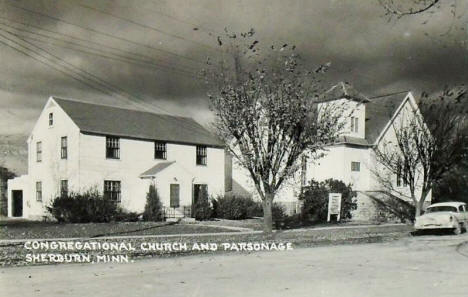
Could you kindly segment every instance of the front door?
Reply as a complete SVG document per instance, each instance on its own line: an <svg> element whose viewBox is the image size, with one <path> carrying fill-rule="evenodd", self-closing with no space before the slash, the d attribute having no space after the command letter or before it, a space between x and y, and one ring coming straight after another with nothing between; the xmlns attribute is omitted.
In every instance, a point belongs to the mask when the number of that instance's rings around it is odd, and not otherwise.
<svg viewBox="0 0 468 297"><path fill-rule="evenodd" d="M170 207L173 208L178 208L180 205L180 185L178 184L170 184Z"/></svg>
<svg viewBox="0 0 468 297"><path fill-rule="evenodd" d="M13 190L12 193L12 213L13 217L22 217L23 215L23 191L21 190Z"/></svg>

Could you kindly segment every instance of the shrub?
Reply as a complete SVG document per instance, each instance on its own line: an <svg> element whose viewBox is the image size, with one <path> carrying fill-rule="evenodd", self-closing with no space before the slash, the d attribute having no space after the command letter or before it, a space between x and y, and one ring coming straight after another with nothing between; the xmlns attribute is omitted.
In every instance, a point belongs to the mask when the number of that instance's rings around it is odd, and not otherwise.
<svg viewBox="0 0 468 297"><path fill-rule="evenodd" d="M238 196L234 195L227 195L225 196L219 196L215 199L213 199L214 217L226 219L237 220L245 219L250 217L259 216L263 216L263 209L261 203L256 201L249 197Z"/></svg>
<svg viewBox="0 0 468 297"><path fill-rule="evenodd" d="M109 222L115 220L117 214L121 211L115 202L103 197L95 188L82 193L71 192L67 195L62 195L54 199L51 203L51 205L46 207L48 211L58 222L77 223L100 222Z"/></svg>
<svg viewBox="0 0 468 297"><path fill-rule="evenodd" d="M213 213L213 209L207 195L201 195L194 205L193 210L193 217L197 220L207 220L211 218Z"/></svg>
<svg viewBox="0 0 468 297"><path fill-rule="evenodd" d="M162 221L163 219L163 211L161 202L155 186L150 184L149 189L149 190L146 197L146 202L143 214L143 220L148 221Z"/></svg>
<svg viewBox="0 0 468 297"><path fill-rule="evenodd" d="M282 221L286 216L285 211L282 205L278 203L273 203L272 208L272 217L273 221ZM263 214L263 208L262 210L262 216Z"/></svg>
<svg viewBox="0 0 468 297"><path fill-rule="evenodd" d="M282 229L284 225L284 221L287 216L286 215L284 209L282 205L278 203L273 203L272 208L272 220L274 224L276 229Z"/></svg>
<svg viewBox="0 0 468 297"><path fill-rule="evenodd" d="M253 199L249 198L247 198L246 201L246 206L247 218L258 217L262 217L263 215L263 209L262 202L258 201L254 201Z"/></svg>
<svg viewBox="0 0 468 297"><path fill-rule="evenodd" d="M329 179L322 182L310 181L309 186L305 187L299 199L303 201L302 214L303 219L309 221L316 223L321 223L327 221L329 193L342 193L341 212L340 216L342 220L351 219L351 211L357 208L357 206L352 197L356 197L356 193L352 190L351 185L347 185L341 181L333 179Z"/></svg>
<svg viewBox="0 0 468 297"><path fill-rule="evenodd" d="M285 216L285 218L283 220L284 224L283 228L289 229L292 228L296 228L301 227L305 225L305 223L303 219L302 214L293 214L295 215Z"/></svg>
<svg viewBox="0 0 468 297"><path fill-rule="evenodd" d="M121 209L119 209L119 210L115 216L114 215L114 220L120 222L136 222L140 220L141 214L134 212L128 212Z"/></svg>

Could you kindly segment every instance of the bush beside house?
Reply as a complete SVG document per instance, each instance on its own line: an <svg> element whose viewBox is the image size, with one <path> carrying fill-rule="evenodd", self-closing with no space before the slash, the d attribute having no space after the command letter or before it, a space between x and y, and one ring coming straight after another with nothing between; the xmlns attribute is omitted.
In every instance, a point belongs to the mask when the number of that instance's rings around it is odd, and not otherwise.
<svg viewBox="0 0 468 297"><path fill-rule="evenodd" d="M352 189L351 185L347 185L340 180L328 179L327 180L320 182L314 180L310 181L308 186L304 187L299 199L303 202L301 215L303 220L314 223L322 223L327 222L329 193L342 193L341 212L340 216L342 220L351 219L352 215L351 212L357 208L357 206L353 198L356 197L356 193Z"/></svg>
<svg viewBox="0 0 468 297"><path fill-rule="evenodd" d="M154 185L150 185L149 190L146 197L146 202L143 214L143 220L148 221L162 221L164 218L162 204L156 188Z"/></svg>
<svg viewBox="0 0 468 297"><path fill-rule="evenodd" d="M247 219L247 218L263 216L263 210L262 206L260 202L255 201L249 197L238 196L234 195L226 195L224 196L217 196L216 198L212 199L214 211L213 212L213 216L217 218L236 220Z"/></svg>
<svg viewBox="0 0 468 297"><path fill-rule="evenodd" d="M201 196L195 203L193 209L193 217L197 220L201 221L206 220L208 220L212 218L213 208L207 196Z"/></svg>
<svg viewBox="0 0 468 297"><path fill-rule="evenodd" d="M136 221L138 218L138 214L124 211L113 201L106 198L96 189L91 189L81 193L70 192L66 195L59 196L52 200L51 204L45 208L58 222L69 223L87 223L94 222L99 223L115 221Z"/></svg>
<svg viewBox="0 0 468 297"><path fill-rule="evenodd" d="M232 220L241 220L256 217L263 217L263 211L262 202L256 201L249 197L234 195L226 195L224 196L218 196L212 199L213 209L213 218L227 219ZM276 226L278 228L283 225L283 222L288 220L289 216L286 216L284 208L278 203L273 203L272 210L272 216Z"/></svg>

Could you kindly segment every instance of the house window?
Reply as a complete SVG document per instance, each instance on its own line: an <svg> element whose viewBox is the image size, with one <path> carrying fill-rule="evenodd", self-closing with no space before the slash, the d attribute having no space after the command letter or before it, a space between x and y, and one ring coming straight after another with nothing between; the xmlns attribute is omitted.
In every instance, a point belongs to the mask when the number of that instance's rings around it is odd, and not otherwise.
<svg viewBox="0 0 468 297"><path fill-rule="evenodd" d="M306 156L302 156L301 163L301 183L302 187L306 186L307 170L307 158Z"/></svg>
<svg viewBox="0 0 468 297"><path fill-rule="evenodd" d="M106 158L113 159L120 159L120 147L119 140L121 140L117 137L112 137L108 136L107 138L106 136Z"/></svg>
<svg viewBox="0 0 468 297"><path fill-rule="evenodd" d="M42 141L41 143L40 141L36 143L36 158L37 162L41 162L42 160Z"/></svg>
<svg viewBox="0 0 468 297"><path fill-rule="evenodd" d="M121 200L121 182L119 181L115 181L105 180L104 183L104 196L105 198L116 202L120 202Z"/></svg>
<svg viewBox="0 0 468 297"><path fill-rule="evenodd" d="M360 171L360 162L351 162L351 171L358 172Z"/></svg>
<svg viewBox="0 0 468 297"><path fill-rule="evenodd" d="M407 181L407 175L406 170L404 173L401 167L398 167L396 179L396 186L399 187L403 186L404 187L408 186Z"/></svg>
<svg viewBox="0 0 468 297"><path fill-rule="evenodd" d="M53 113L49 113L49 126L53 126L54 119L53 118Z"/></svg>
<svg viewBox="0 0 468 297"><path fill-rule="evenodd" d="M351 132L358 133L359 129L358 118L356 117L351 117Z"/></svg>
<svg viewBox="0 0 468 297"><path fill-rule="evenodd" d="M38 181L36 183L36 201L41 202L42 202L42 182Z"/></svg>
<svg viewBox="0 0 468 297"><path fill-rule="evenodd" d="M397 187L401 187L402 181L401 183L402 178L401 173L401 167L398 167L397 173L396 176L396 185Z"/></svg>
<svg viewBox="0 0 468 297"><path fill-rule="evenodd" d="M61 180L60 185L60 192L61 196L68 196L68 180Z"/></svg>
<svg viewBox="0 0 468 297"><path fill-rule="evenodd" d="M157 159L166 159L167 155L167 147L165 142L161 142L157 141L155 143L155 147L154 158Z"/></svg>
<svg viewBox="0 0 468 297"><path fill-rule="evenodd" d="M196 149L196 164L199 165L207 165L207 150L206 146L197 146Z"/></svg>
<svg viewBox="0 0 468 297"><path fill-rule="evenodd" d="M67 159L67 137L65 136L66 137L61 137L61 159Z"/></svg>

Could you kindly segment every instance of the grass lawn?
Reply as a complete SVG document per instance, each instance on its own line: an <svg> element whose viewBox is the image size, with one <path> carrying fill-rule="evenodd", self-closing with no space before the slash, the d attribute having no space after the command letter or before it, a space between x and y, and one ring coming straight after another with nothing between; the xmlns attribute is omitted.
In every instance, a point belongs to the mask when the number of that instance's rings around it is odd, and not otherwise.
<svg viewBox="0 0 468 297"><path fill-rule="evenodd" d="M263 218L249 218L251 219L238 220L216 219L214 220L197 222L202 225L217 226L226 226L231 227L246 228L259 231L263 230ZM310 229L326 227L354 226L369 225L374 225L375 223L355 221L344 221L336 223L337 222L325 223L313 223L307 224L303 226L298 227L284 228L282 229ZM273 227L275 228L275 224Z"/></svg>
<svg viewBox="0 0 468 297"><path fill-rule="evenodd" d="M202 221L198 223L202 225L215 226L224 226L242 228L246 228L254 230L263 230L263 219L261 218L251 218L253 219L236 220L218 219L207 221Z"/></svg>
<svg viewBox="0 0 468 297"><path fill-rule="evenodd" d="M106 236L148 235L159 235L203 233L226 232L235 232L235 230L230 230L221 227L196 224L192 224L159 222L130 222L98 223L76 224L61 224L50 222L12 221L0 222L0 239L11 239L68 238L85 237L94 238Z"/></svg>

